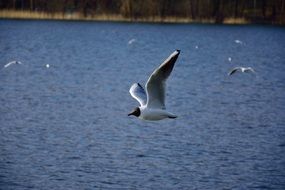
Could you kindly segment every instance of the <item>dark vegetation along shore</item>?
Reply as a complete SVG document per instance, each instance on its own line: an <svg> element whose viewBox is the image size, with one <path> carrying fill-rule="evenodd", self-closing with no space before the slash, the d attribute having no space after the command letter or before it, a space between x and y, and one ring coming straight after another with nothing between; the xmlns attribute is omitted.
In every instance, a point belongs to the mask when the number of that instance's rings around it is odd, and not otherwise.
<svg viewBox="0 0 285 190"><path fill-rule="evenodd" d="M255 23L278 24L285 25L285 0L6 0L0 2L0 18L13 18L36 19L55 19L78 20L134 21L149 22L183 22L188 23L192 22L205 23L217 23L240 24Z"/></svg>

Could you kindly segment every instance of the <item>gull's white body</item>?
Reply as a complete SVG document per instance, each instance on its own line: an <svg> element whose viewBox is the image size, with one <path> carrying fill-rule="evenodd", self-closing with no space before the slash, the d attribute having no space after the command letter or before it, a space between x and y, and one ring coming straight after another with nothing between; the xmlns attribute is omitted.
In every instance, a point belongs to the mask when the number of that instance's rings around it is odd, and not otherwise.
<svg viewBox="0 0 285 190"><path fill-rule="evenodd" d="M167 111L162 109L152 108L147 108L147 106L140 106L141 113L139 117L140 119L145 120L153 120L151 121L161 120L167 118L176 118L177 116Z"/></svg>
<svg viewBox="0 0 285 190"><path fill-rule="evenodd" d="M170 74L172 70L180 52L179 50L176 50L152 73L147 82L145 86L146 92L142 86L138 83L134 83L131 87L129 91L133 98L134 98L140 103L140 107L138 107L131 113L128 115L134 115L143 120L153 120L151 121L159 120L167 118L171 118L173 119L177 117L177 116L167 111L165 105L165 95L166 81Z"/></svg>

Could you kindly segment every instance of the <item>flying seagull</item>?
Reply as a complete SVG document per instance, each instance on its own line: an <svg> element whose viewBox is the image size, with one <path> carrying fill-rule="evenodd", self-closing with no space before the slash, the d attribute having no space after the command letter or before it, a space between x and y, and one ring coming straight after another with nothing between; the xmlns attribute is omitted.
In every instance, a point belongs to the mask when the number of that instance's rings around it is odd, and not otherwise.
<svg viewBox="0 0 285 190"><path fill-rule="evenodd" d="M132 39L128 41L129 46L130 45L136 41L136 39Z"/></svg>
<svg viewBox="0 0 285 190"><path fill-rule="evenodd" d="M10 62L5 65L4 64L4 68L6 68L14 64L23 64L19 61L12 61Z"/></svg>
<svg viewBox="0 0 285 190"><path fill-rule="evenodd" d="M246 72L251 72L255 73L255 71L250 67L236 67L232 69L228 74L229 76L237 72L237 71Z"/></svg>
<svg viewBox="0 0 285 190"><path fill-rule="evenodd" d="M177 116L167 111L165 105L165 95L166 81L170 74L180 53L180 50L176 50L152 73L147 82L145 86L146 92L142 86L138 83L134 83L131 87L129 91L132 97L140 103L140 107L136 107L132 112L128 114L128 116L133 115L143 120L161 120L167 118L175 119Z"/></svg>
<svg viewBox="0 0 285 190"><path fill-rule="evenodd" d="M243 44L243 42L239 40L235 40L235 43L239 44Z"/></svg>

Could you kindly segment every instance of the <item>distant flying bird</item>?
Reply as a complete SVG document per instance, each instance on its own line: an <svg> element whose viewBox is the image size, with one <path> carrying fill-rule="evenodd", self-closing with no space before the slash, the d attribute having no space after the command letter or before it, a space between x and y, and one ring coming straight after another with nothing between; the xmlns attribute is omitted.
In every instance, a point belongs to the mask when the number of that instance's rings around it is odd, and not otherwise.
<svg viewBox="0 0 285 190"><path fill-rule="evenodd" d="M244 73L245 72L251 72L255 73L255 71L250 67L236 67L232 69L228 74L229 76L237 72L238 71L240 71Z"/></svg>
<svg viewBox="0 0 285 190"><path fill-rule="evenodd" d="M133 115L143 120L161 120L167 118L175 119L177 116L167 111L165 105L165 96L166 80L170 75L172 71L176 61L180 53L180 50L176 50L152 73L147 82L145 86L146 92L142 86L138 83L134 83L131 87L129 91L132 97L140 103L140 107L136 107L132 112L128 114L128 116Z"/></svg>
<svg viewBox="0 0 285 190"><path fill-rule="evenodd" d="M5 65L4 64L4 68L6 68L14 64L23 64L19 61L12 61L10 62Z"/></svg>
<svg viewBox="0 0 285 190"><path fill-rule="evenodd" d="M235 43L239 44L243 44L243 42L239 40L235 40Z"/></svg>
<svg viewBox="0 0 285 190"><path fill-rule="evenodd" d="M49 68L51 66L48 64L46 64L46 68Z"/></svg>
<svg viewBox="0 0 285 190"><path fill-rule="evenodd" d="M195 47L195 49L198 49L199 48L197 44Z"/></svg>
<svg viewBox="0 0 285 190"><path fill-rule="evenodd" d="M229 56L228 61L231 62L232 60L231 56L230 58Z"/></svg>
<svg viewBox="0 0 285 190"><path fill-rule="evenodd" d="M129 46L130 45L136 41L136 39L132 39L128 41Z"/></svg>

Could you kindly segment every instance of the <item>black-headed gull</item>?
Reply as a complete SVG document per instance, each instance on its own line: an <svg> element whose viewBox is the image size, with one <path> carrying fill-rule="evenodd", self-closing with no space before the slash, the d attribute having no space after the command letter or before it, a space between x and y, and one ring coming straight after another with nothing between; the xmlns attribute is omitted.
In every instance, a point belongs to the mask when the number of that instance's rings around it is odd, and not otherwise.
<svg viewBox="0 0 285 190"><path fill-rule="evenodd" d="M6 68L14 64L23 64L19 61L12 61L10 62L5 65L4 64L4 68Z"/></svg>
<svg viewBox="0 0 285 190"><path fill-rule="evenodd" d="M142 86L138 82L132 85L129 91L132 97L136 99L140 103L140 107L136 107L132 112L128 114L128 116L133 115L143 120L159 120L167 118L175 119L177 116L167 111L165 105L165 95L166 81L172 71L176 61L180 53L180 50L176 50L152 73L147 82L145 86L146 92Z"/></svg>
<svg viewBox="0 0 285 190"><path fill-rule="evenodd" d="M229 76L233 74L238 71L245 72L251 72L255 73L255 71L250 67L236 67L232 69L228 74Z"/></svg>

